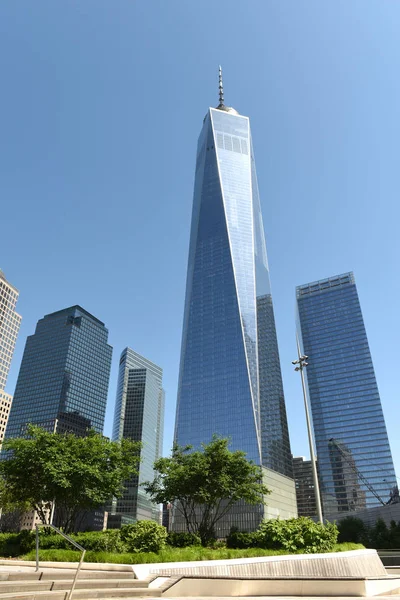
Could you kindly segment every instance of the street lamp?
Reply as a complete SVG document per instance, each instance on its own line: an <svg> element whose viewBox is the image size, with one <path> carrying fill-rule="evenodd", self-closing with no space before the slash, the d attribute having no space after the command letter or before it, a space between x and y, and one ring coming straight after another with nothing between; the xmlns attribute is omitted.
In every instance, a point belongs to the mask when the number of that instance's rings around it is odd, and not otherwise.
<svg viewBox="0 0 400 600"><path fill-rule="evenodd" d="M305 409L309 443L310 454L314 487L317 512L319 522L323 523L323 519L320 495L314 448L314 443L310 417L303 369L308 366L308 362L306 362L309 356L301 355L298 337L297 340L298 359L291 362L296 366L294 370L300 372L301 377Z"/></svg>

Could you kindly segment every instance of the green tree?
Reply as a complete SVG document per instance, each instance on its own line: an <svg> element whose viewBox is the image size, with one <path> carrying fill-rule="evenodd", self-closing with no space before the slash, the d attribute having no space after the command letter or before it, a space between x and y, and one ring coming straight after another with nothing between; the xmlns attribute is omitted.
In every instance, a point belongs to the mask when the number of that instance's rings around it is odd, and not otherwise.
<svg viewBox="0 0 400 600"><path fill-rule="evenodd" d="M0 506L1 510L0 527L0 533L18 532L20 529L21 521L23 514L30 510L30 505L22 501L17 501L10 499L4 480L0 476Z"/></svg>
<svg viewBox="0 0 400 600"><path fill-rule="evenodd" d="M339 531L339 535L338 539L339 543L352 542L357 543L361 543L368 546L369 540L369 529L367 525L360 518L350 515L340 520L337 525Z"/></svg>
<svg viewBox="0 0 400 600"><path fill-rule="evenodd" d="M26 438L10 438L3 443L3 449L7 451L7 459L0 461L0 476L3 481L4 494L9 505L13 503L17 505L24 503L32 509L37 511L43 523L46 523L46 512L54 501L62 520L60 524L67 532L72 530L80 512L101 507L114 496L121 497L124 487L124 482L136 473L140 458L140 443L125 439L120 442L112 442L91 430L86 437L78 437L71 433L61 434L50 433L36 426L29 425Z"/></svg>
<svg viewBox="0 0 400 600"><path fill-rule="evenodd" d="M370 535L371 547L378 549L383 549L390 548L390 533L385 521L380 517L370 531Z"/></svg>
<svg viewBox="0 0 400 600"><path fill-rule="evenodd" d="M389 547L393 549L399 549L400 547L400 522L396 523L393 519L390 523L389 536Z"/></svg>
<svg viewBox="0 0 400 600"><path fill-rule="evenodd" d="M175 507L184 517L188 532L199 535L203 545L207 545L214 536L215 525L227 514L236 502L243 501L250 505L264 504L264 496L270 492L262 482L262 469L247 459L243 451L229 451L228 440L214 436L210 444L202 444L202 450L191 451L191 446L184 447L174 446L171 457L161 458L154 465L155 481L144 483L144 489L155 503L173 503Z"/></svg>

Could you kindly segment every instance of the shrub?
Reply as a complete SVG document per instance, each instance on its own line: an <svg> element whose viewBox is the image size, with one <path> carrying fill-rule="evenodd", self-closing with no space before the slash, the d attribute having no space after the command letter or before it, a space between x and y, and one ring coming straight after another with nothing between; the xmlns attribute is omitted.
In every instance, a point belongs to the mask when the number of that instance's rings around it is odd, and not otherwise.
<svg viewBox="0 0 400 600"><path fill-rule="evenodd" d="M20 554L20 550L19 533L0 533L0 556L5 557L15 557Z"/></svg>
<svg viewBox="0 0 400 600"><path fill-rule="evenodd" d="M338 528L339 532L338 541L340 543L351 542L358 543L367 544L369 540L369 530L365 523L359 518L354 516L348 516L338 522Z"/></svg>
<svg viewBox="0 0 400 600"><path fill-rule="evenodd" d="M168 532L167 543L170 546L180 548L192 546L197 546L201 545L201 541L200 537L195 534L190 533L186 532Z"/></svg>
<svg viewBox="0 0 400 600"><path fill-rule="evenodd" d="M210 541L207 547L214 550L223 550L227 548L226 540L224 539L217 539Z"/></svg>
<svg viewBox="0 0 400 600"><path fill-rule="evenodd" d="M126 551L126 544L121 540L120 530L105 530L107 531L81 533L73 535L72 538L84 548L89 551L102 552L109 552L113 553L124 552ZM72 548L71 544L68 548Z"/></svg>
<svg viewBox="0 0 400 600"><path fill-rule="evenodd" d="M230 548L240 549L251 548L257 546L257 541L255 533L240 532L236 527L232 527L226 541L227 547Z"/></svg>
<svg viewBox="0 0 400 600"><path fill-rule="evenodd" d="M307 553L325 552L331 550L337 541L338 531L336 525L329 523L324 524L316 523L307 517L302 517L285 520L273 519L262 522L259 528L255 534L257 545L262 548L275 549L282 549L288 552L296 552L300 551Z"/></svg>
<svg viewBox="0 0 400 600"><path fill-rule="evenodd" d="M39 534L39 549L50 549L69 550L73 550L74 548L71 543L60 535L54 532L48 533L44 529L40 529Z"/></svg>
<svg viewBox="0 0 400 600"><path fill-rule="evenodd" d="M165 547L167 536L166 528L153 521L138 521L137 523L121 527L120 532L121 539L125 544L128 552L158 552Z"/></svg>
<svg viewBox="0 0 400 600"><path fill-rule="evenodd" d="M27 530L21 530L18 536L19 551L22 553L27 553L35 548L35 531Z"/></svg>

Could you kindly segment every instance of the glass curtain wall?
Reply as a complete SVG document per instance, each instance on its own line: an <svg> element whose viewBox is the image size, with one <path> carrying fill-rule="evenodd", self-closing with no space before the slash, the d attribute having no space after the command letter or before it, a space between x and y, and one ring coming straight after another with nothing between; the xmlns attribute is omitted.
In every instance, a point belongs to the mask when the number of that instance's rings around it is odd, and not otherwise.
<svg viewBox="0 0 400 600"><path fill-rule="evenodd" d="M395 473L378 389L353 272L297 287L298 329L301 339L303 352L309 357L306 372L318 460L321 493L325 517L332 513L355 511L397 501L398 497Z"/></svg>

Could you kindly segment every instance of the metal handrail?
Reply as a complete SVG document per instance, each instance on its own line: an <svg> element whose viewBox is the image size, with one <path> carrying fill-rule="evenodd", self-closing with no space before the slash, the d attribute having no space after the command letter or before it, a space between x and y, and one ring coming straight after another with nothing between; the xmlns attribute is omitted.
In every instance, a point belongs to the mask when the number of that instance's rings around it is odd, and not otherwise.
<svg viewBox="0 0 400 600"><path fill-rule="evenodd" d="M69 536L60 530L52 524L35 524L36 532L36 571L40 570L39 569L39 527L50 527L63 537L82 552L81 556L72 584L71 588L65 600L71 600L71 599L76 583L83 561L86 551L84 548Z"/></svg>

